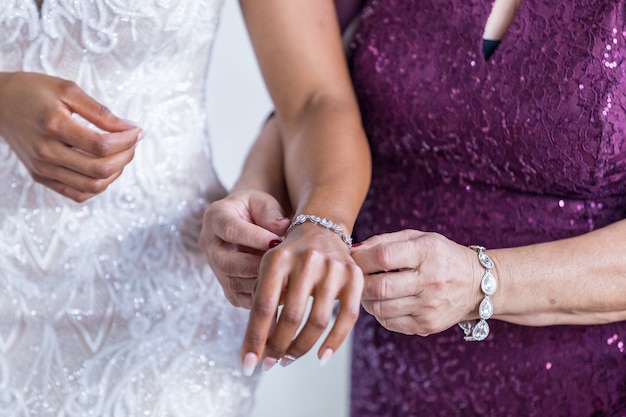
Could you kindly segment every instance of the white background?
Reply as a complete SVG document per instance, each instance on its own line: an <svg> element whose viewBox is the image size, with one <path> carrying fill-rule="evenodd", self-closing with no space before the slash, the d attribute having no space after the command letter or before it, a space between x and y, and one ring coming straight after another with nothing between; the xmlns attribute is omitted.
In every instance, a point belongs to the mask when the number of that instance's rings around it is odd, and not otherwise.
<svg viewBox="0 0 626 417"><path fill-rule="evenodd" d="M271 102L265 89L245 30L236 0L225 0L216 43L213 51L209 83L209 118L214 154L214 164L219 176L227 187L231 186L239 173L246 153L260 126L272 107ZM264 375L256 395L257 399L255 409L251 417L343 417L348 415L348 386L349 370L348 357L350 346L345 344L324 368L320 368L316 355L318 346L306 356L298 360L287 368L275 367Z"/></svg>

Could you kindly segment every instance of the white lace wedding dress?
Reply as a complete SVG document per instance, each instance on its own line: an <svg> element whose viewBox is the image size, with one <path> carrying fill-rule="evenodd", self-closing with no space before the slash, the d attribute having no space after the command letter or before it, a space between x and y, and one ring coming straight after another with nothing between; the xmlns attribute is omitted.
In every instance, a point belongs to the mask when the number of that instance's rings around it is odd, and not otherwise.
<svg viewBox="0 0 626 417"><path fill-rule="evenodd" d="M72 80L119 116L138 122L148 135L137 146L135 158L105 193L79 205L35 183L4 139L0 138L0 417L96 417L181 416L224 417L249 415L256 379L241 376L239 352L247 312L229 306L197 245L203 211L208 202L225 193L213 170L206 123L205 84L208 62L222 0L44 0L40 11L35 0L0 0L0 71L36 71Z"/></svg>

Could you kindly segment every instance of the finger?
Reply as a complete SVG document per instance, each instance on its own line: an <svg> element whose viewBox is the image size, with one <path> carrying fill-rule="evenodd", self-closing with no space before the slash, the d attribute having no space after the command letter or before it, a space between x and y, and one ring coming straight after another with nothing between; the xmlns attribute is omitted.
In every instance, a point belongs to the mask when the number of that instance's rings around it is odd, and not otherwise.
<svg viewBox="0 0 626 417"><path fill-rule="evenodd" d="M375 246L381 244L395 242L410 240L423 236L427 232L424 232L412 229L406 229L397 232L387 233L383 234L375 235L361 242L359 242L358 246L354 246L353 252L356 253L361 251Z"/></svg>
<svg viewBox="0 0 626 417"><path fill-rule="evenodd" d="M336 319L328 335L322 344L318 352L318 357L323 367L332 357L351 332L358 318L361 304L360 303L363 287L363 277L361 271L356 267L354 267L350 276L349 284L340 295L340 301L339 308Z"/></svg>
<svg viewBox="0 0 626 417"><path fill-rule="evenodd" d="M390 272L365 276L363 295L362 293L362 300L366 301L389 300L410 296L419 295L422 291L421 280L415 271L406 271Z"/></svg>
<svg viewBox="0 0 626 417"><path fill-rule="evenodd" d="M78 114L99 128L111 132L119 132L138 127L132 123L122 119L113 114L107 107L97 101L87 94L73 82L66 82L62 99L70 111Z"/></svg>
<svg viewBox="0 0 626 417"><path fill-rule="evenodd" d="M288 348L286 354L282 356L280 363L284 368L297 359L306 354L314 345L319 339L330 323L333 312L334 303L336 298L337 289L330 287L315 290L311 310L304 326Z"/></svg>
<svg viewBox="0 0 626 417"><path fill-rule="evenodd" d="M87 172L77 172L62 166L45 163L41 163L37 164L36 169L38 174L60 182L68 186L83 192L94 194L98 194L102 192L115 180L120 176L124 168L130 161L134 155L134 151L132 150L101 160L92 160L84 163L88 166L82 169ZM84 158L84 155L80 155L76 158ZM89 175L94 173L97 175L96 177Z"/></svg>
<svg viewBox="0 0 626 417"><path fill-rule="evenodd" d="M232 293L236 293L247 294L251 296L254 292L257 280L256 277L250 278L243 278L230 276L226 276L224 280L226 289Z"/></svg>
<svg viewBox="0 0 626 417"><path fill-rule="evenodd" d="M57 181L35 175L33 175L34 180L40 184L47 187L60 194L75 201L80 203L92 198L96 194L86 193L68 186L67 185Z"/></svg>
<svg viewBox="0 0 626 417"><path fill-rule="evenodd" d="M229 301L233 306L238 307L244 308L250 310L252 307L253 299L251 293L233 293L227 297Z"/></svg>
<svg viewBox="0 0 626 417"><path fill-rule="evenodd" d="M281 237L265 229L246 220L240 216L232 213L232 210L220 210L218 213L216 209L209 208L205 214L205 218L212 226L211 228L217 237L230 244L239 245L263 251L267 251L272 246L272 242L280 241Z"/></svg>
<svg viewBox="0 0 626 417"><path fill-rule="evenodd" d="M388 300L374 301L362 301L362 305L367 312L382 320L388 320L406 316L413 316L415 311L419 311L419 300L411 296Z"/></svg>
<svg viewBox="0 0 626 417"><path fill-rule="evenodd" d="M279 359L283 357L294 339L299 328L303 321L305 314L308 302L312 289L307 283L311 281L312 268L303 270L298 280L291 276L288 287L288 291L283 295L284 305L277 323L270 337L267 342L264 353L265 358L264 363L264 370L269 370Z"/></svg>
<svg viewBox="0 0 626 417"><path fill-rule="evenodd" d="M283 286L289 271L289 264L279 250L263 259L256 289L253 295L253 302L242 346L243 375L251 375L263 353L272 324L276 316Z"/></svg>
<svg viewBox="0 0 626 417"><path fill-rule="evenodd" d="M122 171L125 166L133 160L135 153L135 146L107 157L97 158L93 156L77 150L78 149L59 146L59 154L56 160L56 164L83 176L98 179L107 179Z"/></svg>
<svg viewBox="0 0 626 417"><path fill-rule="evenodd" d="M371 274L394 270L413 269L421 262L421 257L420 253L421 243L421 239L413 239L409 240L389 241L380 243L365 249L360 248L352 252L352 257L365 274Z"/></svg>
<svg viewBox="0 0 626 417"><path fill-rule="evenodd" d="M265 198L255 198L250 201L251 216L254 223L274 233L279 236L283 236L290 224L290 220L286 218L280 205L275 199L269 197Z"/></svg>
<svg viewBox="0 0 626 417"><path fill-rule="evenodd" d="M261 256L239 251L232 246L220 240L218 244L212 245L206 249L208 262L214 271L220 274L242 278L256 278L259 274L261 260Z"/></svg>
<svg viewBox="0 0 626 417"><path fill-rule="evenodd" d="M54 126L49 129L48 134L65 144L69 146L80 150L90 155L97 157L108 157L133 148L143 134L142 130L138 128L132 128L124 131L112 133L100 133L92 129L82 125L70 116L67 121L58 122L58 127Z"/></svg>

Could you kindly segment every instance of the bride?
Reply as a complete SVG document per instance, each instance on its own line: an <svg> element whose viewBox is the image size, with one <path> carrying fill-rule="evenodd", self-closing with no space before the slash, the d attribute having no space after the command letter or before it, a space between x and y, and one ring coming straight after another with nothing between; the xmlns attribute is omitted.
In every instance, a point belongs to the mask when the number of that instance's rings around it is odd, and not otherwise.
<svg viewBox="0 0 626 417"><path fill-rule="evenodd" d="M23 417L144 416L243 416L249 414L259 373L250 361L242 368L240 351L247 311L230 306L197 243L205 206L226 194L212 168L205 105L205 79L222 0L4 0L0 9L0 405L0 415ZM356 126L359 119L346 68L336 63L337 23L316 21L333 2L241 0L244 15L282 127L263 131L246 166L282 174L282 148L296 155L307 154L310 144L344 154L346 168L359 176L369 167L353 167L353 155L366 151L365 138ZM358 209L342 202L342 193L336 193L339 207L335 219L349 230ZM266 242L279 240L289 221L279 212L267 227ZM294 209L314 208L317 194L292 192L290 201ZM334 188L353 181L349 175L325 174ZM362 201L367 183L349 193ZM337 143L335 132L358 132ZM353 265L347 249L342 262ZM333 91L323 79L334 77ZM301 48L314 38L316 47ZM337 78L345 88L336 90ZM345 331L335 337L341 342Z"/></svg>

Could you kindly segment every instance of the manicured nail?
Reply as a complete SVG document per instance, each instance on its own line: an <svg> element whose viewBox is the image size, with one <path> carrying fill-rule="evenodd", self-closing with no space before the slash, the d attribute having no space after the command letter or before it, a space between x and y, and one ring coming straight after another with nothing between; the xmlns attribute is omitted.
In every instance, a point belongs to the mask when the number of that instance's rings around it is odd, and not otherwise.
<svg viewBox="0 0 626 417"><path fill-rule="evenodd" d="M323 367L325 366L332 357L334 355L334 351L332 349L328 348L326 349L325 349L320 359L320 366Z"/></svg>
<svg viewBox="0 0 626 417"><path fill-rule="evenodd" d="M265 372L266 372L273 368L279 361L278 359L270 357L266 357L263 362L262 367L262 371Z"/></svg>
<svg viewBox="0 0 626 417"><path fill-rule="evenodd" d="M269 246L270 249L274 248L279 245L282 241L278 239L275 239L270 241L268 246Z"/></svg>
<svg viewBox="0 0 626 417"><path fill-rule="evenodd" d="M137 142L138 142L145 138L146 134L146 133L143 129L139 131L137 138Z"/></svg>
<svg viewBox="0 0 626 417"><path fill-rule="evenodd" d="M362 243L353 243L352 246L352 248L356 248L362 245Z"/></svg>
<svg viewBox="0 0 626 417"><path fill-rule="evenodd" d="M283 368L288 366L297 360L298 359L294 356L289 354L287 354L283 356L280 361L280 364Z"/></svg>
<svg viewBox="0 0 626 417"><path fill-rule="evenodd" d="M247 352L244 358L242 365L242 371L245 376L251 376L253 373L256 367L257 363L257 355L251 352Z"/></svg>

